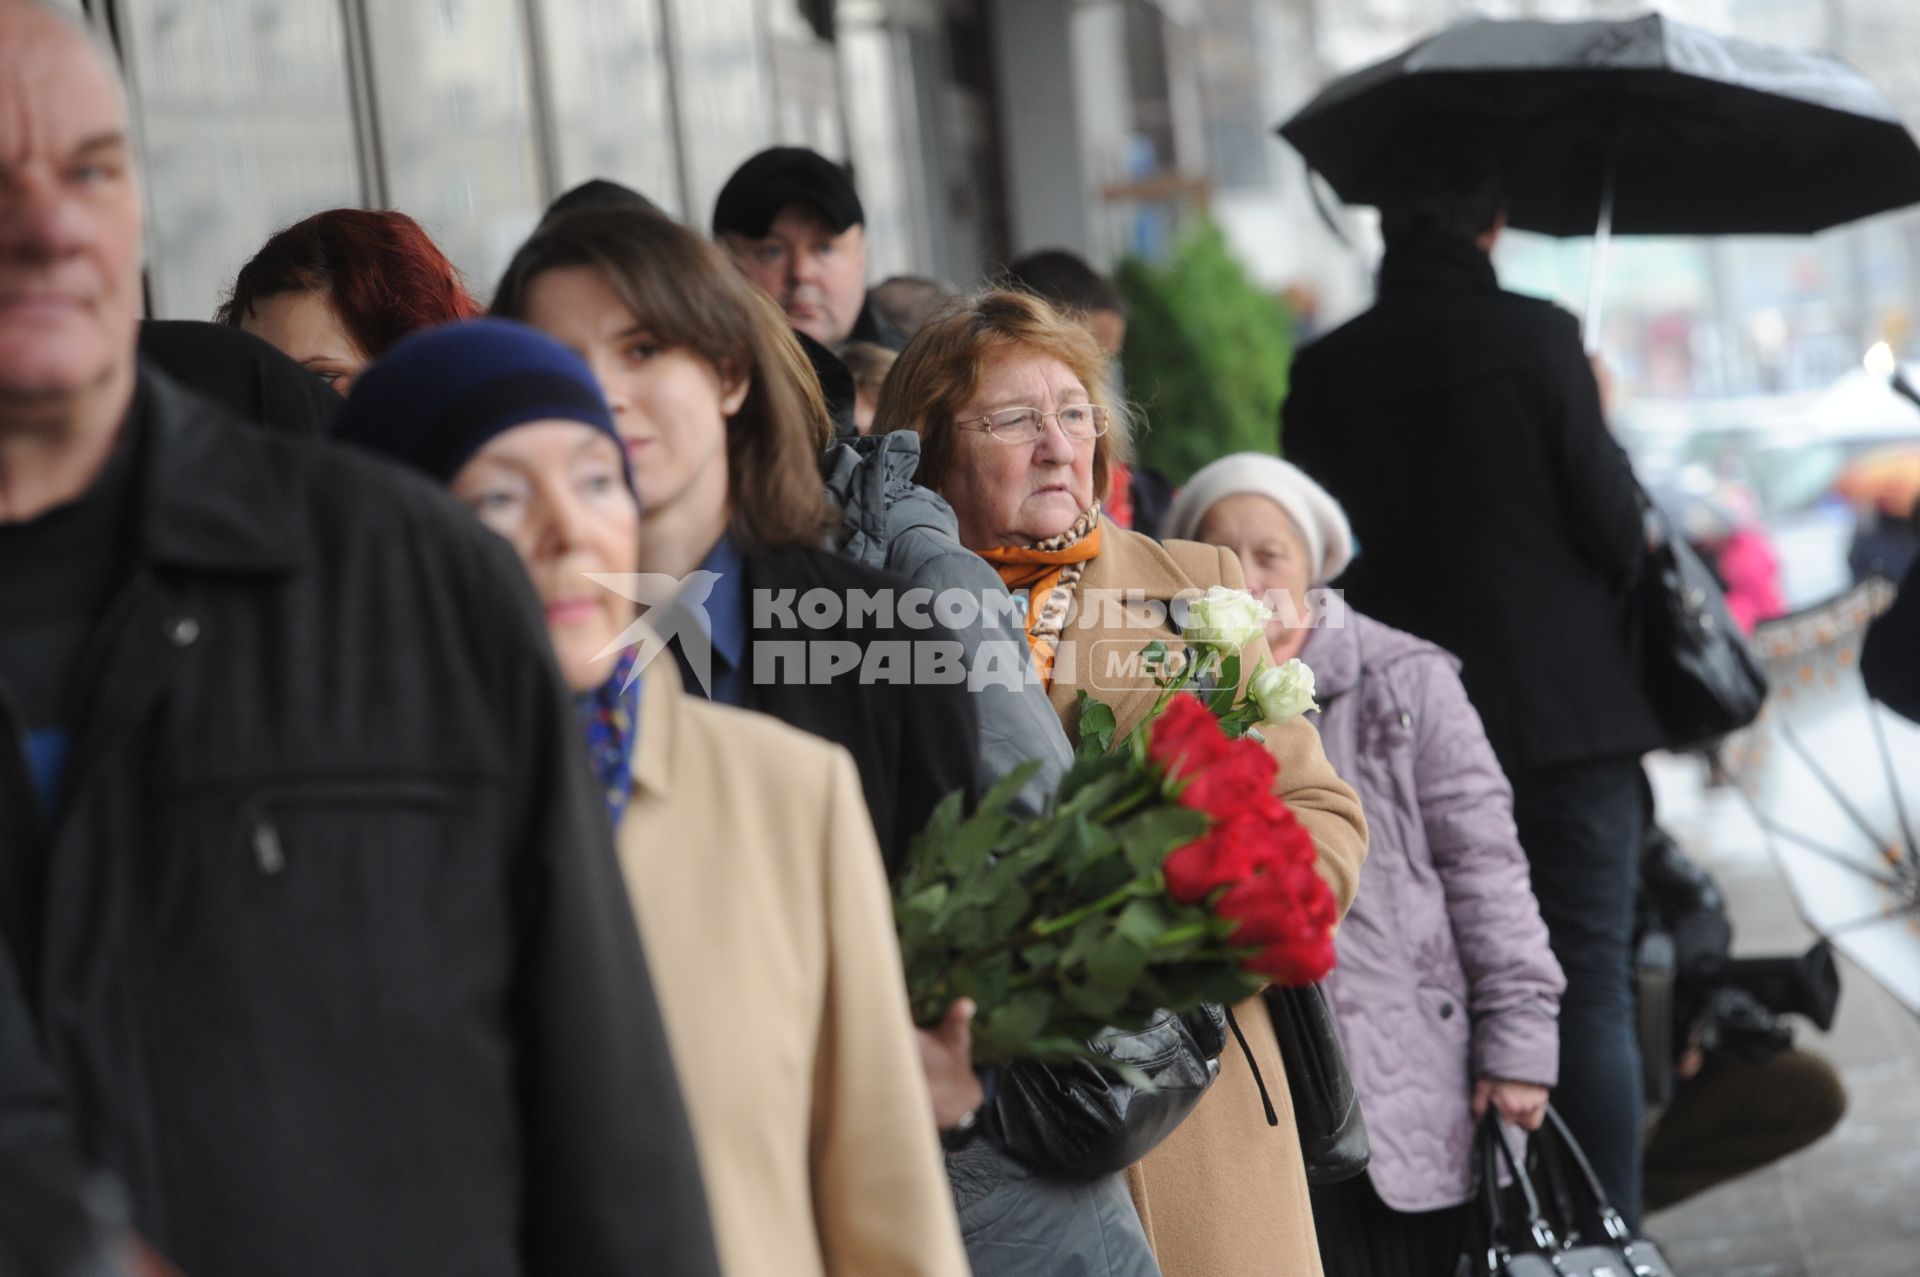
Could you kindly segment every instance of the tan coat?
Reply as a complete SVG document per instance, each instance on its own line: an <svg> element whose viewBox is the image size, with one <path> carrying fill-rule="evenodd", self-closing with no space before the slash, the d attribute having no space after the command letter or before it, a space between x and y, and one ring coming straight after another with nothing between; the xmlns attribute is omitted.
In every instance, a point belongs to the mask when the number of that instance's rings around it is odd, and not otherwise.
<svg viewBox="0 0 1920 1277"><path fill-rule="evenodd" d="M967 1269L917 1052L880 856L852 761L844 750L768 718L685 696L672 662L654 661L646 671L632 796L618 832L618 848L698 1146L723 1270L732 1277L965 1277Z"/></svg>
<svg viewBox="0 0 1920 1277"><path fill-rule="evenodd" d="M1257 996L1233 1007L1280 1121L1269 1127L1253 1074L1238 1044L1229 1040L1218 1080L1185 1122L1149 1156L1126 1172L1134 1199L1165 1277L1300 1277L1321 1272L1303 1165L1283 1066L1265 1005ZM1125 658L1158 638L1177 651L1176 628L1156 615L1156 607L1184 591L1200 592L1215 584L1244 589L1243 575L1232 551L1188 542L1159 543L1109 524L1103 527L1103 552L1087 565L1056 661L1050 696L1072 736L1077 726L1076 694L1081 688L1113 707L1122 734L1148 714L1159 694L1150 676L1128 671ZM1314 727L1297 717L1264 735L1280 763L1278 791L1315 839L1321 873L1333 887L1342 912L1352 901L1367 844L1359 798L1330 769ZM1242 676L1251 676L1254 654L1270 659L1263 638L1248 648Z"/></svg>

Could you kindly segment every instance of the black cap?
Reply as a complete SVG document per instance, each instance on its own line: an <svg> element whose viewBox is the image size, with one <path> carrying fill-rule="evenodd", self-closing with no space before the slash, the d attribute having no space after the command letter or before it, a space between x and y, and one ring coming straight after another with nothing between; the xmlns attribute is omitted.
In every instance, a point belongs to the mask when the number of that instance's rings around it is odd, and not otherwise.
<svg viewBox="0 0 1920 1277"><path fill-rule="evenodd" d="M712 222L713 234L733 233L756 239L765 236L778 213L789 204L803 203L818 211L836 235L864 221L864 212L847 170L811 149L796 147L774 147L756 154L741 165L728 180L716 199Z"/></svg>

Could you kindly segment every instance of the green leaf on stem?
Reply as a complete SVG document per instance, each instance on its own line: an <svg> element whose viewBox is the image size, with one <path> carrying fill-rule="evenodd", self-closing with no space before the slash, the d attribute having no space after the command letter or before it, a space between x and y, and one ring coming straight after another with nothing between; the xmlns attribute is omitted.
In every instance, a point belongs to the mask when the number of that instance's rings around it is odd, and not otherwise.
<svg viewBox="0 0 1920 1277"><path fill-rule="evenodd" d="M1115 930L1096 944L1088 955L1086 966L1089 982L1096 988L1125 997L1146 969L1149 953L1144 945Z"/></svg>
<svg viewBox="0 0 1920 1277"><path fill-rule="evenodd" d="M1028 915L1030 897L1017 881L1008 881L985 911L985 930L989 941L1011 936Z"/></svg>
<svg viewBox="0 0 1920 1277"><path fill-rule="evenodd" d="M1072 969L1084 962L1109 925L1109 919L1102 914L1084 919L1075 927L1067 944L1060 956L1059 965L1064 969Z"/></svg>
<svg viewBox="0 0 1920 1277"><path fill-rule="evenodd" d="M972 874L986 867L1007 822L999 812L984 811L963 823L953 832L947 846L945 860L951 871L960 875Z"/></svg>
<svg viewBox="0 0 1920 1277"><path fill-rule="evenodd" d="M1091 698L1083 689L1077 697L1080 710L1079 731L1082 742L1092 740L1101 754L1110 751L1117 725L1112 708L1104 702Z"/></svg>
<svg viewBox="0 0 1920 1277"><path fill-rule="evenodd" d="M925 828L911 840L905 872L902 876L899 889L902 894L910 894L929 878L936 876L946 863L946 851L962 819L964 793L956 791L944 797L936 806Z"/></svg>
<svg viewBox="0 0 1920 1277"><path fill-rule="evenodd" d="M1109 1023L1128 999L1128 990L1115 990L1090 983L1083 983L1061 980L1061 997L1068 1006L1094 1023L1103 1026Z"/></svg>
<svg viewBox="0 0 1920 1277"><path fill-rule="evenodd" d="M987 791L976 808L976 812L991 811L1004 816L1009 805L1041 766L1040 760L1036 759L1018 764L1008 772Z"/></svg>
<svg viewBox="0 0 1920 1277"><path fill-rule="evenodd" d="M1048 1021L1052 1001L1044 992L1024 991L1010 995L991 1010L982 1012L973 1025L976 1060L981 1059L984 1050L987 1059L1013 1059L1025 1054L1028 1043L1039 1034Z"/></svg>
<svg viewBox="0 0 1920 1277"><path fill-rule="evenodd" d="M1021 949L1019 955L1021 962L1032 968L1046 968L1057 962L1061 952L1060 945L1050 941L1043 941Z"/></svg>
<svg viewBox="0 0 1920 1277"><path fill-rule="evenodd" d="M1211 825L1204 813L1177 806L1162 806L1148 809L1128 821L1118 832L1124 846L1127 861L1138 873L1158 872L1172 851L1203 836Z"/></svg>
<svg viewBox="0 0 1920 1277"><path fill-rule="evenodd" d="M1115 927L1116 933L1142 946L1152 945L1167 933L1172 924L1172 919L1164 903L1157 898L1144 898L1131 902L1122 912Z"/></svg>

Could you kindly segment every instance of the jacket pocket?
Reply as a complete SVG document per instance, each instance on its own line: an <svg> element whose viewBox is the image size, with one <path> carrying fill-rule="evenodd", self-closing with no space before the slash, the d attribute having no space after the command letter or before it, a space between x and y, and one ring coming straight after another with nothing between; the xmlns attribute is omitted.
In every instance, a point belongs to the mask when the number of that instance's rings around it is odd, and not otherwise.
<svg viewBox="0 0 1920 1277"><path fill-rule="evenodd" d="M385 845L396 851L423 846L418 827L401 838L402 830L422 816L443 819L455 800L451 788L433 781L384 779L375 782L326 780L270 785L239 800L234 808L256 871L271 878L287 872L290 835L293 849L304 857ZM305 864L293 868L305 872Z"/></svg>
<svg viewBox="0 0 1920 1277"><path fill-rule="evenodd" d="M218 952L267 962L344 943L367 946L362 960L401 956L425 938L417 934L434 920L455 918L479 882L462 883L452 869L461 804L458 784L432 777L339 775L198 788L171 803L163 854L152 867L151 917L161 952L210 956ZM483 879L489 866L474 865L471 873Z"/></svg>

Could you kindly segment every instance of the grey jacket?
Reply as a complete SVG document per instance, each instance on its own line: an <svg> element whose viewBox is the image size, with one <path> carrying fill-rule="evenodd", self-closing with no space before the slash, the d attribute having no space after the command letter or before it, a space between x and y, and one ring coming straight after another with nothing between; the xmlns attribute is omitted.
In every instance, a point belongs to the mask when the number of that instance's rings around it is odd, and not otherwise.
<svg viewBox="0 0 1920 1277"><path fill-rule="evenodd" d="M1336 771L1360 793L1371 837L1359 892L1336 937L1338 965L1325 983L1366 1118L1373 1153L1369 1173L1381 1200L1401 1212L1439 1209L1466 1201L1472 1191L1470 1089L1482 1077L1550 1085L1557 1081L1557 1013L1565 978L1551 952L1513 820L1511 790L1462 685L1455 660L1439 647L1352 611L1336 596L1323 607L1301 656L1316 675L1321 740Z"/></svg>
<svg viewBox="0 0 1920 1277"><path fill-rule="evenodd" d="M1008 591L992 567L959 543L955 512L938 494L912 481L920 459L918 435L898 430L887 435L838 443L829 449L824 464L828 497L844 511L844 525L836 550L855 561L892 571L940 598L946 591L973 600L1008 599ZM938 617L962 643L977 699L980 773L989 785L1027 760L1040 760L1041 767L1021 791L1014 806L1016 815L1037 814L1071 764L1071 747L1042 684L1031 676L1027 645L1020 627L1006 620L1010 610L982 608L977 612L940 613Z"/></svg>
<svg viewBox="0 0 1920 1277"><path fill-rule="evenodd" d="M983 1136L947 1158L947 1167L973 1277L1161 1277L1122 1174L1075 1183L1036 1176ZM828 495L844 512L844 526L837 549L850 558L903 576L922 589L963 592L977 599L1007 596L1005 587L990 565L960 544L955 513L939 495L912 482L920 460L918 435L903 431L835 444L824 461ZM981 616L974 624L954 624L952 615L940 616L966 648L968 668L977 676L990 652L1001 670L1008 652L1016 655L1020 678L976 678L982 780L989 785L1023 762L1037 758L1042 765L1012 804L1018 814L1038 813L1072 762L1064 729L1039 680L1028 678L1026 637L1004 614Z"/></svg>

